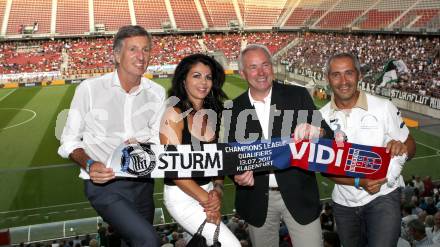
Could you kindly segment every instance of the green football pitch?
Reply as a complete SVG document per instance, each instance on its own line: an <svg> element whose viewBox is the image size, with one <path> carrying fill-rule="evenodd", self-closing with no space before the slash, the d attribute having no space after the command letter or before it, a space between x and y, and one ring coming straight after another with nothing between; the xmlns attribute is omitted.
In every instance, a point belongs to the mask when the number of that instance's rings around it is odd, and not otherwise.
<svg viewBox="0 0 440 247"><path fill-rule="evenodd" d="M59 143L54 134L59 131L55 128L58 115L62 110L69 108L70 102L75 90L75 85L64 85L63 86L33 87L10 89L0 89L0 229L19 226L83 218L96 216L83 194L82 180L78 178L79 168L70 161L61 158L56 154ZM435 179L440 179L440 168L437 164L440 157L440 139L416 129L410 130L417 141L417 156L405 166L404 173L406 179L414 174L423 175L430 175ZM224 89L230 98L234 98L246 89L246 83L236 76L228 76ZM223 210L225 214L233 212L233 199L234 189L230 180L227 180ZM324 178L318 176L321 198L328 198L330 194L333 184ZM166 221L170 220L162 203L162 180L158 179L156 183L155 196L156 207L165 210ZM170 79L155 80L166 88L170 86ZM319 108L326 102L314 101Z"/></svg>

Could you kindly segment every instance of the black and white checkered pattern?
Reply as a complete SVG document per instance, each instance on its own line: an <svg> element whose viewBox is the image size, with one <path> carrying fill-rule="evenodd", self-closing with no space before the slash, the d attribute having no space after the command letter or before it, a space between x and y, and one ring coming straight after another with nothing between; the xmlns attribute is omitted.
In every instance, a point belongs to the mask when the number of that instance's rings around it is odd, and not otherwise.
<svg viewBox="0 0 440 247"><path fill-rule="evenodd" d="M223 175L223 155L222 151L218 149L217 144L203 144L197 149L190 145L160 145L140 144L144 150L149 149L155 154L153 155L146 154L145 156L151 159L146 163L150 163L153 158L155 162L155 168L148 174L141 177L154 178L177 178L200 177L211 177ZM220 169L214 168L210 168L202 170L198 167L196 170L191 167L186 169L181 166L180 161L180 154L184 156L184 161L188 161L189 157L193 152L203 153L205 160L207 154L213 155L211 154L218 152L220 159ZM137 175L122 171L122 164L121 166L123 152L122 151L126 145L117 148L108 163L108 166L112 167L118 177L140 177ZM171 163L172 158L166 158L169 156L164 156L168 163L167 169L161 169L158 167L163 167L164 165L159 158L161 154L170 154L170 152L175 152L179 153L179 157L174 160L176 160L175 164ZM131 160L130 158L130 167L132 167ZM176 167L173 170L173 164Z"/></svg>

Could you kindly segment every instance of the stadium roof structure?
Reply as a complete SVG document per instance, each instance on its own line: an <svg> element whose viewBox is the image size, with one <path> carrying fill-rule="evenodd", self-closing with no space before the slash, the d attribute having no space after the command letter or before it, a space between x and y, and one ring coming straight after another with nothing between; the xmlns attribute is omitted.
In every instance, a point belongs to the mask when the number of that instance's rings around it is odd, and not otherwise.
<svg viewBox="0 0 440 247"><path fill-rule="evenodd" d="M5 38L75 36L101 34L112 34L121 26L131 24L138 24L153 32L192 32L242 30L346 30L416 32L428 33L440 31L440 1L436 0L110 0L0 0L0 14L2 22L0 37Z"/></svg>

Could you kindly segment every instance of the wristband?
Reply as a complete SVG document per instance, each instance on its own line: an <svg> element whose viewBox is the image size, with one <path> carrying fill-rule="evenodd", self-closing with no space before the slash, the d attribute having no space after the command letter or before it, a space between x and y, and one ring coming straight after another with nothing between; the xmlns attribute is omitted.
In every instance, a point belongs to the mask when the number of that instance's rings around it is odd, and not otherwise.
<svg viewBox="0 0 440 247"><path fill-rule="evenodd" d="M90 169L91 167L95 162L94 160L90 159L89 158L86 162L86 169L85 169L87 173L90 173Z"/></svg>
<svg viewBox="0 0 440 247"><path fill-rule="evenodd" d="M354 185L358 190L359 188L360 178L358 177L357 176L354 180Z"/></svg>

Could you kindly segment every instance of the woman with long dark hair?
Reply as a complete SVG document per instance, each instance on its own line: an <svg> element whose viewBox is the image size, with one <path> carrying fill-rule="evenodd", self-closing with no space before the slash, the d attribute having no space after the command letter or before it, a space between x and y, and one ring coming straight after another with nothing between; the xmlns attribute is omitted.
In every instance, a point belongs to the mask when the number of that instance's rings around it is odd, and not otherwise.
<svg viewBox="0 0 440 247"><path fill-rule="evenodd" d="M194 54L186 57L179 63L175 70L169 95L177 97L179 101L176 105L167 109L163 118L160 133L161 144L191 144L196 149L206 143L216 143L218 138L221 114L223 108L222 103L226 96L221 88L225 80L225 74L221 65L211 57L201 54ZM207 240L209 245L213 245L213 236L217 225L220 224L219 242L224 246L233 247L241 245L230 230L221 221L221 200L223 192L223 177L201 177L203 178L164 179L164 202L171 216L189 233L194 234L206 218L207 222L202 233Z"/></svg>

